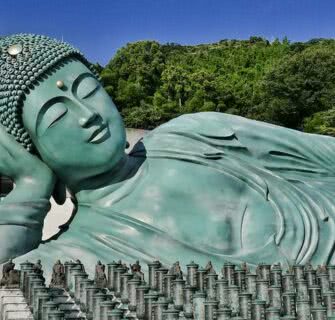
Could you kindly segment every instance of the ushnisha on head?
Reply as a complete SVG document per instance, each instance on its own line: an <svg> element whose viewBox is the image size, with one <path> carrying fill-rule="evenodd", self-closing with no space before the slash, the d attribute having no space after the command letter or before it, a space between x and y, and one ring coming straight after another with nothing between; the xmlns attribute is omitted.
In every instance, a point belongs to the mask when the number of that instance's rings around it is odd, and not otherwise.
<svg viewBox="0 0 335 320"><path fill-rule="evenodd" d="M5 126L7 132L14 136L16 140L24 146L28 151L32 151L32 141L22 122L22 107L24 98L45 73L60 62L71 57L78 59L85 65L98 77L94 68L77 49L66 43L58 41L42 35L24 34L14 35L0 38L0 123ZM64 84L60 79L56 85L61 88Z"/></svg>

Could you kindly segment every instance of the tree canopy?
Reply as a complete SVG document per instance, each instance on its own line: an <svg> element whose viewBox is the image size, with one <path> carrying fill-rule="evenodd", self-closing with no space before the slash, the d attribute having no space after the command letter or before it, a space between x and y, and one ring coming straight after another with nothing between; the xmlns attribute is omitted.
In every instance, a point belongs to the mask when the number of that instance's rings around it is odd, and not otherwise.
<svg viewBox="0 0 335 320"><path fill-rule="evenodd" d="M335 112L333 108L335 97L335 39L313 39L307 42L290 43L287 39L270 41L259 37L250 37L250 40L222 40L216 43L191 46L184 46L173 43L161 44L155 41L142 41L131 43L120 49L104 68L98 67L106 90L112 97L124 118L126 125L130 127L150 129L179 115L186 113L204 111L213 111L229 113L269 122L309 132L334 135Z"/></svg>

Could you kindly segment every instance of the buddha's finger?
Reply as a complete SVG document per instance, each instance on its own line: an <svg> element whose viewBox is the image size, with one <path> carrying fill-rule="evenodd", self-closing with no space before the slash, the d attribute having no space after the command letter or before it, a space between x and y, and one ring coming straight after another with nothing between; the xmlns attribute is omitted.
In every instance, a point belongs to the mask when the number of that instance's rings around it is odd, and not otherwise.
<svg viewBox="0 0 335 320"><path fill-rule="evenodd" d="M15 160L13 158L11 154L4 149L0 147L0 174L3 175L10 176L12 179L13 173L14 175L13 168L13 164Z"/></svg>
<svg viewBox="0 0 335 320"><path fill-rule="evenodd" d="M9 153L10 154L14 156L17 155L21 155L21 157L23 153L30 153L26 150L25 150L23 146L18 142L16 140L12 135L7 132L4 126L0 124L0 143L2 147L6 149Z"/></svg>
<svg viewBox="0 0 335 320"><path fill-rule="evenodd" d="M6 131L6 130L4 126L0 124L0 142L2 147L8 150L13 149L13 146L11 146L19 143Z"/></svg>
<svg viewBox="0 0 335 320"><path fill-rule="evenodd" d="M0 174L8 175L10 174L11 179L23 173L28 174L33 169L37 167L38 160L23 147L20 143L16 141L14 137L7 133L3 126L0 125L0 159L1 163L0 168Z"/></svg>

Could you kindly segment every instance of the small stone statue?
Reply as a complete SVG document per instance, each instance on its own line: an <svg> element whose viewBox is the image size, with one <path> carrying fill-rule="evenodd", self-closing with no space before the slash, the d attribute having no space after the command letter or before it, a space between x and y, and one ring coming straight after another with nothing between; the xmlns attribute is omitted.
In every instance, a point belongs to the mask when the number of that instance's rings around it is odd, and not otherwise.
<svg viewBox="0 0 335 320"><path fill-rule="evenodd" d="M286 274L293 274L294 272L293 266L291 265L289 265L287 271L286 269Z"/></svg>
<svg viewBox="0 0 335 320"><path fill-rule="evenodd" d="M134 277L134 278L138 278L142 280L144 280L144 274L141 270L141 266L139 262L139 260L138 260L134 263L136 264L130 264L130 269Z"/></svg>
<svg viewBox="0 0 335 320"><path fill-rule="evenodd" d="M34 264L33 269L33 271L37 274L41 275L42 277L43 273L41 261L40 259Z"/></svg>
<svg viewBox="0 0 335 320"><path fill-rule="evenodd" d="M81 266L81 271L84 272L85 272L85 268L82 262L78 259L77 258L75 262L79 265Z"/></svg>
<svg viewBox="0 0 335 320"><path fill-rule="evenodd" d="M271 267L273 267L271 268L277 267L281 268L281 263L279 262L277 263L273 263Z"/></svg>
<svg viewBox="0 0 335 320"><path fill-rule="evenodd" d="M129 270L129 268L126 263L123 263L122 266L125 270L126 274Z"/></svg>
<svg viewBox="0 0 335 320"><path fill-rule="evenodd" d="M53 267L52 279L51 280L50 287L63 288L67 287L66 286L65 277L65 270L64 266L61 262L60 260L57 260Z"/></svg>
<svg viewBox="0 0 335 320"><path fill-rule="evenodd" d="M262 266L265 264L262 262L258 264L255 270L256 276L257 274L257 278L261 279L262 277Z"/></svg>
<svg viewBox="0 0 335 320"><path fill-rule="evenodd" d="M250 271L250 269L248 267L246 262L243 262L241 265L241 270L246 271L244 272L249 273Z"/></svg>
<svg viewBox="0 0 335 320"><path fill-rule="evenodd" d="M205 267L206 272L207 274L210 273L215 273L215 270L213 266L211 261L209 261Z"/></svg>
<svg viewBox="0 0 335 320"><path fill-rule="evenodd" d="M307 264L306 262L305 269L307 271L313 270L313 267L311 263L309 261Z"/></svg>
<svg viewBox="0 0 335 320"><path fill-rule="evenodd" d="M15 264L15 262L14 264L11 258L7 263L4 264L3 269L3 277L8 277L10 272L10 271L14 270Z"/></svg>
<svg viewBox="0 0 335 320"><path fill-rule="evenodd" d="M183 273L181 269L179 261L175 262L171 268L170 267L169 274L172 274L176 276L176 279L183 279Z"/></svg>
<svg viewBox="0 0 335 320"><path fill-rule="evenodd" d="M0 286L15 286L19 284L20 282L20 273L19 271L14 269L15 267L15 262L14 264L11 258L7 263L4 264L3 269L3 276L0 282Z"/></svg>
<svg viewBox="0 0 335 320"><path fill-rule="evenodd" d="M99 260L95 268L95 276L94 281L97 287L102 288L102 289L107 287L107 280L105 272L105 265Z"/></svg>
<svg viewBox="0 0 335 320"><path fill-rule="evenodd" d="M323 263L322 265L318 265L317 267L317 271L316 269L317 274L327 273L327 269L325 265Z"/></svg>

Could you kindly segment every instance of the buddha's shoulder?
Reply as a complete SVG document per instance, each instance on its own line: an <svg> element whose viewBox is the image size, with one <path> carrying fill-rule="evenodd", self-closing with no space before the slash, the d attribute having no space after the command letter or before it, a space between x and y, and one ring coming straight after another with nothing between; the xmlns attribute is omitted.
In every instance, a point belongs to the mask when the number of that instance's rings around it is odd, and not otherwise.
<svg viewBox="0 0 335 320"><path fill-rule="evenodd" d="M192 148L192 150L198 149L206 153L212 151L207 148L219 141L225 141L224 143L230 146L233 145L237 147L242 147L236 137L240 134L245 134L245 132L253 132L255 133L266 130L265 128L280 127L230 114L214 112L199 112L201 113L185 114L173 119L159 126L145 135L141 140L135 149L137 151L145 149L147 150L166 149L183 149Z"/></svg>
<svg viewBox="0 0 335 320"><path fill-rule="evenodd" d="M193 161L195 156L196 157L214 158L219 151L216 147L217 143L228 145L231 147L242 147L239 141L235 139L236 133L234 126L231 122L236 122L243 121L243 118L236 116L214 112L202 112L200 113L188 114L177 117L149 132L135 145L130 154L134 156L145 156L147 159L152 158L160 158L186 160Z"/></svg>
<svg viewBox="0 0 335 320"><path fill-rule="evenodd" d="M159 138L163 135L171 135L175 134L196 139L200 138L211 139L229 139L243 137L248 137L251 139L262 140L266 140L270 137L284 137L289 140L299 142L312 139L327 143L335 144L334 137L309 133L304 132L261 121L250 119L240 116L230 114L215 112L200 112L198 113L188 114L182 115L167 122L159 126L146 135L146 141L148 142L153 138Z"/></svg>
<svg viewBox="0 0 335 320"><path fill-rule="evenodd" d="M232 119L235 122L246 120L248 120L241 117L232 115L215 112L201 112L195 113L182 115L171 120L161 125L152 131L152 135L156 134L165 133L184 133L195 133L207 135L212 135L210 134L219 135L229 135L233 134L232 127L231 129ZM218 133L217 129L221 129Z"/></svg>
<svg viewBox="0 0 335 320"><path fill-rule="evenodd" d="M213 141L224 140L229 144L233 144L240 148L239 142L234 138L239 127L245 127L244 122L254 121L237 116L214 112L199 112L201 113L185 114L173 119L161 125L149 132L138 142L130 153L132 155L139 155L144 154L148 157L154 153L166 151L181 153L193 152L195 151L199 154L204 154L214 152L211 146Z"/></svg>
<svg viewBox="0 0 335 320"><path fill-rule="evenodd" d="M146 136L150 137L157 135L173 133L191 135L198 135L211 138L219 137L224 138L229 138L241 132L247 131L257 133L260 129L264 132L283 130L297 134L301 133L295 130L284 128L280 126L255 120L250 119L235 115L216 112L201 112L197 113L182 115L167 122L154 129Z"/></svg>
<svg viewBox="0 0 335 320"><path fill-rule="evenodd" d="M149 144L158 139L169 136L191 138L195 138L200 136L207 137L231 137L234 135L233 122L238 123L239 120L243 121L243 117L214 112L199 112L201 113L186 114L175 118L159 126L147 134L143 140L143 144Z"/></svg>

